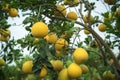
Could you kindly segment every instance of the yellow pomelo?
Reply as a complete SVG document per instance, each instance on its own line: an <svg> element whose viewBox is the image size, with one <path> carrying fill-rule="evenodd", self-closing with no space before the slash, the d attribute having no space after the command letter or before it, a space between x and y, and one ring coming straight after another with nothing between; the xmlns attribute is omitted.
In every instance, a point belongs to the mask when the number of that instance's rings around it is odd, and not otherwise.
<svg viewBox="0 0 120 80"><path fill-rule="evenodd" d="M55 45L55 49L58 50L62 50L63 48L66 49L68 45L68 43L65 39L61 38L60 38L56 41Z"/></svg>
<svg viewBox="0 0 120 80"><path fill-rule="evenodd" d="M63 16L63 15L66 16L66 13L67 13L66 8L63 6L62 5L57 5L57 10L54 11L54 14L55 16ZM58 11L57 11L58 10Z"/></svg>
<svg viewBox="0 0 120 80"><path fill-rule="evenodd" d="M8 42L7 41L11 38L8 36L0 35L0 41Z"/></svg>
<svg viewBox="0 0 120 80"><path fill-rule="evenodd" d="M82 70L83 75L84 74L88 73L89 69L88 68L85 64L81 64L80 66Z"/></svg>
<svg viewBox="0 0 120 80"><path fill-rule="evenodd" d="M88 54L86 50L82 48L77 48L73 53L73 58L75 62L75 63L79 64L84 62L88 60Z"/></svg>
<svg viewBox="0 0 120 80"><path fill-rule="evenodd" d="M0 59L0 67L4 65L5 65L5 63L4 59Z"/></svg>
<svg viewBox="0 0 120 80"><path fill-rule="evenodd" d="M75 63L71 63L68 68L67 73L68 71L68 76L73 79L78 78L82 75L82 71L79 65Z"/></svg>
<svg viewBox="0 0 120 80"><path fill-rule="evenodd" d="M31 74L33 73L32 69L33 65L33 62L31 61L25 61L27 62L23 63L22 68L22 70L24 73Z"/></svg>
<svg viewBox="0 0 120 80"><path fill-rule="evenodd" d="M87 14L83 16L83 21L86 23L90 22L88 21L93 22L93 16L91 14L89 19L88 14Z"/></svg>
<svg viewBox="0 0 120 80"><path fill-rule="evenodd" d="M9 13L10 18L11 17L15 17L18 16L18 10L15 8L11 8L8 13Z"/></svg>
<svg viewBox="0 0 120 80"><path fill-rule="evenodd" d="M76 13L72 11L67 14L67 18L73 20L77 20L78 17Z"/></svg>
<svg viewBox="0 0 120 80"><path fill-rule="evenodd" d="M98 27L99 31L104 32L106 30L107 26L105 24L101 23Z"/></svg>
<svg viewBox="0 0 120 80"><path fill-rule="evenodd" d="M45 23L41 22L35 22L37 23L33 24L31 31L32 35L37 38L44 37L48 34L49 30L47 25Z"/></svg>
<svg viewBox="0 0 120 80"><path fill-rule="evenodd" d="M58 80L70 80L69 76L68 75L67 68L65 68L61 70L58 75Z"/></svg>
<svg viewBox="0 0 120 80"><path fill-rule="evenodd" d="M45 38L47 42L51 43L55 43L57 40L57 35L54 33L52 32L50 33L43 38Z"/></svg>
<svg viewBox="0 0 120 80"><path fill-rule="evenodd" d="M60 60L51 60L50 62L52 65L54 69L54 70L59 71L61 71L62 70L64 66L62 61Z"/></svg>
<svg viewBox="0 0 120 80"><path fill-rule="evenodd" d="M47 69L43 67L40 72L39 74L39 78L44 78L47 74Z"/></svg>
<svg viewBox="0 0 120 80"><path fill-rule="evenodd" d="M85 29L84 32L86 34L90 34L90 32L89 31Z"/></svg>

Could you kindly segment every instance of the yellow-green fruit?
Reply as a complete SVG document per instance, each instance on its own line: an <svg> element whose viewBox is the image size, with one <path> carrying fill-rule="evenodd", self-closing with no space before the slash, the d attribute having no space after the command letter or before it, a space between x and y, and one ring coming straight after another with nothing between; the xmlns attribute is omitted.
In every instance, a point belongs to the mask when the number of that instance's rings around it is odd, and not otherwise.
<svg viewBox="0 0 120 80"><path fill-rule="evenodd" d="M65 7L61 5L57 5L57 10L54 11L54 15L57 16L62 16L60 17L66 16L66 14L67 12Z"/></svg>
<svg viewBox="0 0 120 80"><path fill-rule="evenodd" d="M11 8L9 11L9 15L10 17L14 17L18 16L18 10L14 8Z"/></svg>
<svg viewBox="0 0 120 80"><path fill-rule="evenodd" d="M33 65L33 62L31 61L25 61L27 62L23 63L22 68L22 70L24 73L31 74L33 73L32 69Z"/></svg>
<svg viewBox="0 0 120 80"><path fill-rule="evenodd" d="M54 33L52 32L50 33L46 36L44 37L48 43L55 43L57 40L57 35Z"/></svg>
<svg viewBox="0 0 120 80"><path fill-rule="evenodd" d="M120 5L116 10L116 13L119 17L120 15Z"/></svg>
<svg viewBox="0 0 120 80"><path fill-rule="evenodd" d="M94 21L92 20L94 20L92 15L91 14L89 18L88 14L87 14L83 16L83 20L85 23L92 22Z"/></svg>
<svg viewBox="0 0 120 80"><path fill-rule="evenodd" d="M59 51L63 49L66 49L68 45L68 43L65 39L61 38L60 38L56 41L55 45L55 49Z"/></svg>
<svg viewBox="0 0 120 80"><path fill-rule="evenodd" d="M40 72L39 74L39 78L44 78L47 74L47 69L43 67Z"/></svg>
<svg viewBox="0 0 120 80"><path fill-rule="evenodd" d="M89 31L85 29L84 32L86 34L90 34L90 32Z"/></svg>
<svg viewBox="0 0 120 80"><path fill-rule="evenodd" d="M0 35L0 41L7 42L8 41L10 37L8 36Z"/></svg>
<svg viewBox="0 0 120 80"><path fill-rule="evenodd" d="M105 71L103 74L103 78L107 80L114 80L115 78L115 74L111 73L111 71Z"/></svg>
<svg viewBox="0 0 120 80"><path fill-rule="evenodd" d="M61 71L62 70L64 66L62 61L60 60L51 60L50 62L52 65L54 69L54 70L59 71Z"/></svg>
<svg viewBox="0 0 120 80"><path fill-rule="evenodd" d="M58 57L62 57L63 55L61 52L61 51L56 50L55 56Z"/></svg>
<svg viewBox="0 0 120 80"><path fill-rule="evenodd" d="M104 2L110 5L114 4L118 1L116 0L104 0Z"/></svg>
<svg viewBox="0 0 120 80"><path fill-rule="evenodd" d="M67 14L67 18L73 20L77 20L78 17L76 13L72 11Z"/></svg>
<svg viewBox="0 0 120 80"><path fill-rule="evenodd" d="M48 26L43 22L35 22L37 23L33 24L31 31L32 35L37 38L45 37L48 33L49 31Z"/></svg>
<svg viewBox="0 0 120 80"><path fill-rule="evenodd" d="M73 58L75 62L75 63L79 64L84 62L88 60L88 54L86 50L82 48L77 48L73 53Z"/></svg>
<svg viewBox="0 0 120 80"><path fill-rule="evenodd" d="M105 24L101 23L98 27L99 31L104 32L106 31L107 26Z"/></svg>
<svg viewBox="0 0 120 80"><path fill-rule="evenodd" d="M89 69L88 68L85 64L81 64L80 66L82 70L83 75L84 74L88 73Z"/></svg>
<svg viewBox="0 0 120 80"><path fill-rule="evenodd" d="M9 4L6 4L2 7L2 11L3 10L8 12L10 9L9 8Z"/></svg>
<svg viewBox="0 0 120 80"><path fill-rule="evenodd" d="M0 59L0 67L4 65L5 65L5 63L4 59Z"/></svg>
<svg viewBox="0 0 120 80"><path fill-rule="evenodd" d="M71 5L75 4L74 5L76 4L76 6L79 1L80 0L78 0L64 0L64 4Z"/></svg>
<svg viewBox="0 0 120 80"><path fill-rule="evenodd" d="M10 36L11 32L8 28L7 30L3 31L6 32L2 35L6 36Z"/></svg>
<svg viewBox="0 0 120 80"><path fill-rule="evenodd" d="M71 63L68 68L67 73L68 71L68 76L73 79L79 78L82 74L82 71L79 65L75 63Z"/></svg>
<svg viewBox="0 0 120 80"><path fill-rule="evenodd" d="M65 68L61 70L58 75L58 80L70 80L70 77L68 75L67 68Z"/></svg>

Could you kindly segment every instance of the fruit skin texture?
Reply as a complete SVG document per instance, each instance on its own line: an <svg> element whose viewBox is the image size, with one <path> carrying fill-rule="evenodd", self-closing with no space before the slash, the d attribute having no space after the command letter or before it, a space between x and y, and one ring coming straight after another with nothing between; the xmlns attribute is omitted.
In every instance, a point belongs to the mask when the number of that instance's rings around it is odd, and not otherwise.
<svg viewBox="0 0 120 80"><path fill-rule="evenodd" d="M46 68L43 67L40 72L39 77L39 78L43 78L47 75L47 71Z"/></svg>
<svg viewBox="0 0 120 80"><path fill-rule="evenodd" d="M61 70L58 75L58 80L70 80L69 76L68 75L67 68L65 68Z"/></svg>
<svg viewBox="0 0 120 80"><path fill-rule="evenodd" d="M50 62L52 65L54 69L54 70L59 71L61 71L62 70L64 66L63 67L63 62L60 60L51 60Z"/></svg>
<svg viewBox="0 0 120 80"><path fill-rule="evenodd" d="M75 63L71 63L68 68L67 73L68 71L68 76L73 79L78 78L82 75L82 71L80 67L80 66Z"/></svg>
<svg viewBox="0 0 120 80"><path fill-rule="evenodd" d="M48 34L49 30L48 27L45 23L41 22L37 22L34 24L33 25L31 29L31 32L34 37L39 38L44 37Z"/></svg>
<svg viewBox="0 0 120 80"><path fill-rule="evenodd" d="M104 32L105 32L106 28L107 28L105 24L101 23L98 27L99 31Z"/></svg>
<svg viewBox="0 0 120 80"><path fill-rule="evenodd" d="M114 4L118 1L116 0L104 0L104 2L110 5Z"/></svg>
<svg viewBox="0 0 120 80"><path fill-rule="evenodd" d="M76 13L72 11L67 14L67 18L73 20L77 20L78 17Z"/></svg>
<svg viewBox="0 0 120 80"><path fill-rule="evenodd" d="M0 35L0 41L7 42L8 41L10 37L8 36Z"/></svg>
<svg viewBox="0 0 120 80"><path fill-rule="evenodd" d="M84 74L88 73L89 69L88 68L85 64L81 64L80 66L82 70L83 75Z"/></svg>
<svg viewBox="0 0 120 80"><path fill-rule="evenodd" d="M59 38L56 42L55 45L55 49L59 51L63 49L64 47L64 49L68 46L68 42L64 39L63 38Z"/></svg>
<svg viewBox="0 0 120 80"><path fill-rule="evenodd" d="M73 58L75 62L75 63L79 64L84 62L88 60L88 54L86 50L82 48L77 48L73 53Z"/></svg>
<svg viewBox="0 0 120 80"><path fill-rule="evenodd" d="M86 34L90 34L90 32L89 31L85 29L84 32Z"/></svg>
<svg viewBox="0 0 120 80"><path fill-rule="evenodd" d="M46 36L45 37L46 41L50 43L55 43L57 40L57 35L54 33L52 32L50 33Z"/></svg>
<svg viewBox="0 0 120 80"><path fill-rule="evenodd" d="M88 15L87 13L84 17L83 15L83 20L86 24L87 23L89 22L88 18ZM93 22L93 17L94 16L90 15L90 22Z"/></svg>
<svg viewBox="0 0 120 80"><path fill-rule="evenodd" d="M22 70L24 73L31 74L33 73L32 69L33 65L33 62L31 61L25 61L27 62L23 63Z"/></svg>
<svg viewBox="0 0 120 80"><path fill-rule="evenodd" d="M4 65L5 65L5 63L4 59L0 59L0 67Z"/></svg>
<svg viewBox="0 0 120 80"><path fill-rule="evenodd" d="M60 16L63 17L63 15L66 16L67 11L66 11L65 7L61 5L57 5L57 10L54 11L54 14L55 16ZM57 10L59 10L58 12ZM59 11L61 11L59 12ZM64 14L62 15L62 14ZM60 13L61 12L61 13Z"/></svg>
<svg viewBox="0 0 120 80"><path fill-rule="evenodd" d="M11 8L9 11L9 16L12 17L16 17L18 14L18 10L14 8Z"/></svg>

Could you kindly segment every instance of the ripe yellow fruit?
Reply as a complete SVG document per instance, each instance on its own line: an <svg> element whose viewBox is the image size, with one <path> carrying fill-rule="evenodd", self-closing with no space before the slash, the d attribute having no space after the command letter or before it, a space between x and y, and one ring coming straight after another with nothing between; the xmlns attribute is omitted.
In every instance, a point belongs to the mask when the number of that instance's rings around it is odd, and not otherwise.
<svg viewBox="0 0 120 80"><path fill-rule="evenodd" d="M4 30L5 33L2 35L6 36L10 36L11 32L8 28L7 30Z"/></svg>
<svg viewBox="0 0 120 80"><path fill-rule="evenodd" d="M85 64L81 64L80 66L82 70L83 75L84 74L88 73L89 69L88 68Z"/></svg>
<svg viewBox="0 0 120 80"><path fill-rule="evenodd" d="M116 13L119 17L120 15L120 5L116 10Z"/></svg>
<svg viewBox="0 0 120 80"><path fill-rule="evenodd" d="M90 22L88 21L93 22L93 16L91 14L89 19L88 15L87 13L84 17L83 15L83 21L86 23Z"/></svg>
<svg viewBox="0 0 120 80"><path fill-rule="evenodd" d="M104 2L110 5L114 4L118 1L116 0L104 0Z"/></svg>
<svg viewBox="0 0 120 80"><path fill-rule="evenodd" d="M59 71L61 71L62 70L64 66L63 67L63 62L60 60L51 60L50 62L52 65L54 69L54 70Z"/></svg>
<svg viewBox="0 0 120 80"><path fill-rule="evenodd" d="M33 65L33 62L31 61L25 61L27 62L23 63L22 68L22 70L24 73L31 74L33 73L32 69Z"/></svg>
<svg viewBox="0 0 120 80"><path fill-rule="evenodd" d="M4 59L0 59L0 67L4 65L5 65L5 63Z"/></svg>
<svg viewBox="0 0 120 80"><path fill-rule="evenodd" d="M54 11L54 14L55 16L62 16L63 17L63 15L66 16L67 11L66 11L66 8L64 6L61 5L57 5L57 10ZM62 12L60 13L60 12ZM57 11L58 10L58 11Z"/></svg>
<svg viewBox="0 0 120 80"><path fill-rule="evenodd" d="M45 38L47 42L51 43L55 43L57 40L57 35L54 33L53 32L49 33L47 36L43 37Z"/></svg>
<svg viewBox="0 0 120 80"><path fill-rule="evenodd" d="M107 26L105 24L101 23L98 27L99 31L104 32L106 30Z"/></svg>
<svg viewBox="0 0 120 80"><path fill-rule="evenodd" d="M55 45L55 49L60 51L61 50L64 48L65 50L67 48L68 44L68 43L65 39L61 38L60 38L56 41Z"/></svg>
<svg viewBox="0 0 120 80"><path fill-rule="evenodd" d="M82 71L79 65L75 63L71 63L68 68L68 72L67 70L68 74L68 76L73 79L78 78L82 75Z"/></svg>
<svg viewBox="0 0 120 80"><path fill-rule="evenodd" d="M78 17L76 13L72 11L67 14L67 18L73 20L77 20Z"/></svg>
<svg viewBox="0 0 120 80"><path fill-rule="evenodd" d="M61 70L58 75L58 80L70 80L70 77L68 75L67 68L65 68Z"/></svg>
<svg viewBox="0 0 120 80"><path fill-rule="evenodd" d="M14 8L11 8L9 11L9 15L10 17L14 17L18 16L18 10Z"/></svg>
<svg viewBox="0 0 120 80"><path fill-rule="evenodd" d="M85 29L84 32L86 34L90 34L90 32L89 31Z"/></svg>
<svg viewBox="0 0 120 80"><path fill-rule="evenodd" d="M73 58L75 62L75 63L79 64L84 62L88 60L88 54L86 50L82 48L77 48L73 53Z"/></svg>
<svg viewBox="0 0 120 80"><path fill-rule="evenodd" d="M43 67L40 72L39 74L39 78L44 78L47 74L47 69Z"/></svg>
<svg viewBox="0 0 120 80"><path fill-rule="evenodd" d="M37 38L44 37L48 34L49 30L47 25L45 23L41 22L35 22L37 23L33 24L31 31L32 35Z"/></svg>

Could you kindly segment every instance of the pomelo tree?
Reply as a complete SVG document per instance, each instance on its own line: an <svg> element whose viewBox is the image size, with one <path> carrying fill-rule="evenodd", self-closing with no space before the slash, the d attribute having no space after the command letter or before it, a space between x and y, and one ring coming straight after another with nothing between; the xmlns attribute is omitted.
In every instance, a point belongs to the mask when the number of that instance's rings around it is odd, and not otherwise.
<svg viewBox="0 0 120 80"><path fill-rule="evenodd" d="M0 80L7 80L12 78L14 80L40 80L38 79L47 80L86 80L120 80L120 41L120 9L119 0L94 0L96 1L88 0L28 0L1 0L0 3L0 58L5 60L6 64L3 65L3 62L0 62L0 70L1 70L0 74L3 74L3 76L0 75ZM9 29L12 25L7 23L8 17L13 18L13 22L15 17L19 18L21 14L26 17L22 23L28 34L23 37L24 38L18 39L14 39L11 34ZM101 3L106 10L107 11L99 12L99 7L97 7L96 3ZM23 56L25 48L29 51L29 56ZM11 67L10 64L14 61L16 65ZM83 42L81 38L85 36L87 36ZM105 34L103 38L100 33ZM31 63L25 63L29 61ZM26 75L28 77L25 79ZM81 66L84 65L85 67Z"/></svg>

